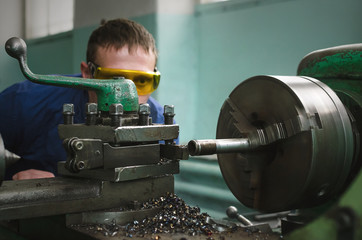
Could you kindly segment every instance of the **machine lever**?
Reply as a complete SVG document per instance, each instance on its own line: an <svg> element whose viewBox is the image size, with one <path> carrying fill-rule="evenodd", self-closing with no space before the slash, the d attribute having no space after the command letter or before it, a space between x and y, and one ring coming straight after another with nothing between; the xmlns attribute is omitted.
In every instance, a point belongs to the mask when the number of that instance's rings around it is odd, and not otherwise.
<svg viewBox="0 0 362 240"><path fill-rule="evenodd" d="M139 107L136 87L132 80L124 79L93 79L70 77L55 75L41 75L32 73L27 64L27 46L24 40L20 38L14 37L6 41L5 48L6 52L12 57L18 60L23 75L28 79L33 82L42 84L73 88L96 91L99 111L108 112L111 105L121 103L123 106L125 112L137 112Z"/></svg>
<svg viewBox="0 0 362 240"><path fill-rule="evenodd" d="M236 219L244 225L247 226L252 226L253 224L252 222L242 215L238 213L238 212L237 208L233 206L229 206L226 211L226 213L229 218Z"/></svg>

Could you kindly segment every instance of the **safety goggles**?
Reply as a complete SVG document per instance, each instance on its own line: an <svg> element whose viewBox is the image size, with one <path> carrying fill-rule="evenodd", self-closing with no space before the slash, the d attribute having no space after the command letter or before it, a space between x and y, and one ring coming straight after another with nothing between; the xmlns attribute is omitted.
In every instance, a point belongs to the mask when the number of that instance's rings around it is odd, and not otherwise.
<svg viewBox="0 0 362 240"><path fill-rule="evenodd" d="M123 77L132 80L136 86L138 95L147 95L151 93L156 90L159 84L160 80L160 72L158 72L156 68L154 72L149 72L133 70L128 70L108 68L99 67L99 66L89 61L88 65L91 71L93 78L100 79L112 79L118 77Z"/></svg>

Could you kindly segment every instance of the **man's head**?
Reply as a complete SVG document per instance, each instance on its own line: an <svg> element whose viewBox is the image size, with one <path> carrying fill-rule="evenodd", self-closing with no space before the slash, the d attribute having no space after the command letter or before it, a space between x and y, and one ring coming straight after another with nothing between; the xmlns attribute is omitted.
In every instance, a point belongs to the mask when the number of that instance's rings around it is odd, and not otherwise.
<svg viewBox="0 0 362 240"><path fill-rule="evenodd" d="M155 45L155 41L151 34L141 25L132 21L124 19L117 19L108 21L103 24L92 33L89 39L87 50L87 63L82 62L81 65L82 74L84 78L94 78L94 66L98 66L102 68L106 68L128 70L134 70L146 72L153 72L156 66L157 56L157 51ZM150 95L150 94L139 96L139 103L146 103ZM91 94L89 98L93 98Z"/></svg>

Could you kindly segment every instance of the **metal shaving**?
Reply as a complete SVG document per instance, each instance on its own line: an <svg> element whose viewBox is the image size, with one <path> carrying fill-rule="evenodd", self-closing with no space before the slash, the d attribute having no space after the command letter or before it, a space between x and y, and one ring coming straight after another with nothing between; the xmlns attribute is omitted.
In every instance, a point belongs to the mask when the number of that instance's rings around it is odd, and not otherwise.
<svg viewBox="0 0 362 240"><path fill-rule="evenodd" d="M200 207L192 207L188 205L180 198L176 194L170 193L165 196L156 199L152 199L142 204L141 209L147 209L155 207L160 208L160 211L153 217L147 217L140 221L136 220L125 225L118 225L115 220L107 223L97 224L78 225L78 226L73 225L73 227L85 227L89 231L99 232L106 236L112 237L117 235L119 237L121 233L130 238L135 237L143 237L148 234L152 235L165 233L166 234L170 233L171 234L177 233L186 234L190 236L203 235L207 236L210 239L212 239L211 235L217 231L207 221L210 216L206 213L200 213Z"/></svg>
<svg viewBox="0 0 362 240"><path fill-rule="evenodd" d="M200 207L191 207L175 194L170 193L167 196L156 199L152 199L143 204L143 208L158 207L161 209L158 214L151 218L146 218L141 221L135 221L125 226L127 236L131 237L135 235L141 237L147 234L168 233L183 233L192 236L199 234L204 234L209 236L213 233L212 226L205 221L210 216L206 213L200 213Z"/></svg>

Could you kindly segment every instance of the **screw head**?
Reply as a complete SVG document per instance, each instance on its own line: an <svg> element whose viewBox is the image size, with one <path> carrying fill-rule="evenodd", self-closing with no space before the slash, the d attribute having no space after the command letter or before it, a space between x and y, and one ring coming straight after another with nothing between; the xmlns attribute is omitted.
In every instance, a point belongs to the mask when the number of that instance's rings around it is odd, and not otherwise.
<svg viewBox="0 0 362 240"><path fill-rule="evenodd" d="M86 103L86 113L89 114L97 114L98 110L98 106L97 103Z"/></svg>
<svg viewBox="0 0 362 240"><path fill-rule="evenodd" d="M139 109L139 114L148 115L150 115L150 107L148 103L143 103L145 104L140 104Z"/></svg>
<svg viewBox="0 0 362 240"><path fill-rule="evenodd" d="M83 170L85 168L85 164L84 161L79 161L79 163L78 161L76 165L78 169L79 170Z"/></svg>
<svg viewBox="0 0 362 240"><path fill-rule="evenodd" d="M64 104L63 107L63 114L74 114L74 105L72 104Z"/></svg>
<svg viewBox="0 0 362 240"><path fill-rule="evenodd" d="M109 111L110 115L122 115L123 113L123 105L120 103L114 103L116 104L111 104L109 108Z"/></svg>
<svg viewBox="0 0 362 240"><path fill-rule="evenodd" d="M84 145L82 141L74 141L72 145L73 145L74 149L79 151L83 149Z"/></svg>
<svg viewBox="0 0 362 240"><path fill-rule="evenodd" d="M174 105L164 105L164 114L170 115L174 115Z"/></svg>

